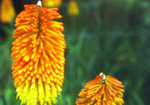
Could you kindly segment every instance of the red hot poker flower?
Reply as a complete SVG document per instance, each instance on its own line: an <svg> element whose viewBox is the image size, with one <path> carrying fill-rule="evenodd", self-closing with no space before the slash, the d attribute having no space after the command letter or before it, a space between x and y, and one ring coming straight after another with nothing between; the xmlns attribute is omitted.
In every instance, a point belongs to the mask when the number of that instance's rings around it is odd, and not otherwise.
<svg viewBox="0 0 150 105"><path fill-rule="evenodd" d="M114 78L110 76L105 76L105 74L101 73L100 75L96 76L95 80L93 80L89 81L81 91L79 94L79 96L82 98L77 98L76 103L78 105L120 105L124 104L124 100L122 99L124 90L121 88L125 88L124 87L120 81L115 78Z"/></svg>
<svg viewBox="0 0 150 105"><path fill-rule="evenodd" d="M13 72L14 84L16 88L17 93L17 97L21 99L21 104L32 105L50 105L57 102L57 94L60 94L61 88L63 84L64 76L64 67L65 61L64 54L64 50L66 46L65 43L64 36L61 32L64 30L63 25L62 27L63 23L52 20L55 19L60 19L62 16L56 11L59 9L55 8L47 9L43 7L39 7L38 5L25 5L25 10L20 13L17 17L15 26L17 27L14 34L13 33L13 38L18 38L12 43L13 45L12 50L12 54L11 55L14 60L12 68Z"/></svg>

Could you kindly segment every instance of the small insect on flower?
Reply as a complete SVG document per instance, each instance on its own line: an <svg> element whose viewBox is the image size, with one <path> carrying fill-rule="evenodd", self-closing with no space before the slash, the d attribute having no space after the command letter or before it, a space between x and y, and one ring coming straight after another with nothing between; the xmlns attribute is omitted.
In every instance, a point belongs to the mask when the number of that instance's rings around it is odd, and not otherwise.
<svg viewBox="0 0 150 105"><path fill-rule="evenodd" d="M25 5L25 10L20 13L17 17L15 26L17 27L14 34L13 33L13 38L18 38L12 43L13 45L12 50L12 54L11 55L14 60L12 68L13 72L12 72L14 80L14 84L16 88L17 96L21 101L21 105L25 104L26 105L52 105L52 104L57 102L57 94L61 95L60 94L62 84L63 86L64 74L64 67L65 61L64 54L64 50L66 46L64 36L61 32L64 30L63 24L64 23L55 21L52 19L59 19L63 17L57 12L58 10L57 8L53 8L49 9L42 7L42 5L40 1L35 5Z"/></svg>
<svg viewBox="0 0 150 105"><path fill-rule="evenodd" d="M79 96L82 98L77 98L76 103L78 105L120 105L124 104L123 95L124 90L121 88L125 88L124 87L120 81L115 78L111 77L112 76L107 76L103 73L100 73L100 75L96 76L95 80L93 80L89 81L81 91L79 94Z"/></svg>

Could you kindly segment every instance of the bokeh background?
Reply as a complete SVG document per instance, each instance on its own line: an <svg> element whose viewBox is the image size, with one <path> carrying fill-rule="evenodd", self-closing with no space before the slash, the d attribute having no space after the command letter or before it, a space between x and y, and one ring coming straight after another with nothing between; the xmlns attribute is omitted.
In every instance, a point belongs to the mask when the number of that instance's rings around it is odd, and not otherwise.
<svg viewBox="0 0 150 105"><path fill-rule="evenodd" d="M63 17L61 20L64 24L65 31L64 31L66 42L67 47L65 53L66 62L65 67L65 77L64 84L62 88L63 90L58 98L58 105L75 105L76 98L78 97L78 94L87 82L95 78L100 72L104 72L106 75L110 75L122 81L125 87L125 91L124 95L125 105L150 105L150 43L150 0L76 0L78 6L79 12L76 16L72 16L68 15L67 10L68 10L69 0L63 0L59 11ZM13 82L11 66L13 61L10 55L12 46L11 44L14 39L11 38L15 28L14 25L14 20L12 20L8 23L0 22L0 105L19 105L20 101L16 99L16 94ZM38 0L12 0L14 7L16 15L25 8L22 7L25 4L35 4ZM0 0L0 5L3 0Z"/></svg>

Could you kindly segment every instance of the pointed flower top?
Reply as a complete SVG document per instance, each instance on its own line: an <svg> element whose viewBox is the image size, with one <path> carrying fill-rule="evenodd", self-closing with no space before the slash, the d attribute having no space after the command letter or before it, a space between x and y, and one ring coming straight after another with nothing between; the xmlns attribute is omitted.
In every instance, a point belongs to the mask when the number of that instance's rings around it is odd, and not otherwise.
<svg viewBox="0 0 150 105"><path fill-rule="evenodd" d="M82 98L77 98L76 103L78 105L120 105L124 104L124 100L122 99L124 90L121 88L125 88L124 87L120 81L115 78L111 77L112 76L107 76L103 73L100 73L100 75L96 76L95 80L93 80L89 81L81 91L79 94L79 96Z"/></svg>

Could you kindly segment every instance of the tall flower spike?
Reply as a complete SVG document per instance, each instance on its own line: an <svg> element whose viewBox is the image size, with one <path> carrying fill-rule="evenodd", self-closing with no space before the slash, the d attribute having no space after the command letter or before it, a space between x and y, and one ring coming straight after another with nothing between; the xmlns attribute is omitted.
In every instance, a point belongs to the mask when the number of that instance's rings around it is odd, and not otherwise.
<svg viewBox="0 0 150 105"><path fill-rule="evenodd" d="M52 104L57 102L57 94L61 95L60 94L62 84L63 86L64 74L64 67L65 61L64 54L64 50L66 46L65 43L64 36L61 32L64 30L62 22L58 22L53 20L54 19L60 19L62 16L56 11L59 9L55 8L47 9L43 7L39 7L38 5L25 5L25 10L20 13L17 17L15 26L17 27L14 34L13 33L13 38L18 38L12 43L13 45L12 50L12 54L11 55L14 60L12 68L13 72L12 72L14 80L14 84L16 88L17 96L21 101L21 105L25 104L26 105L52 105Z"/></svg>
<svg viewBox="0 0 150 105"><path fill-rule="evenodd" d="M121 88L125 88L124 87L120 81L115 78L114 78L110 76L106 76L105 74L101 73L99 74L101 75L96 76L95 80L93 80L89 81L81 91L79 94L79 96L82 98L77 98L76 103L78 105L120 105L124 104L124 100L122 99L124 90Z"/></svg>
<svg viewBox="0 0 150 105"><path fill-rule="evenodd" d="M6 23L7 23L13 20L15 16L15 11L11 0L2 0L1 5L0 11L1 9L0 14L0 18L1 22Z"/></svg>

